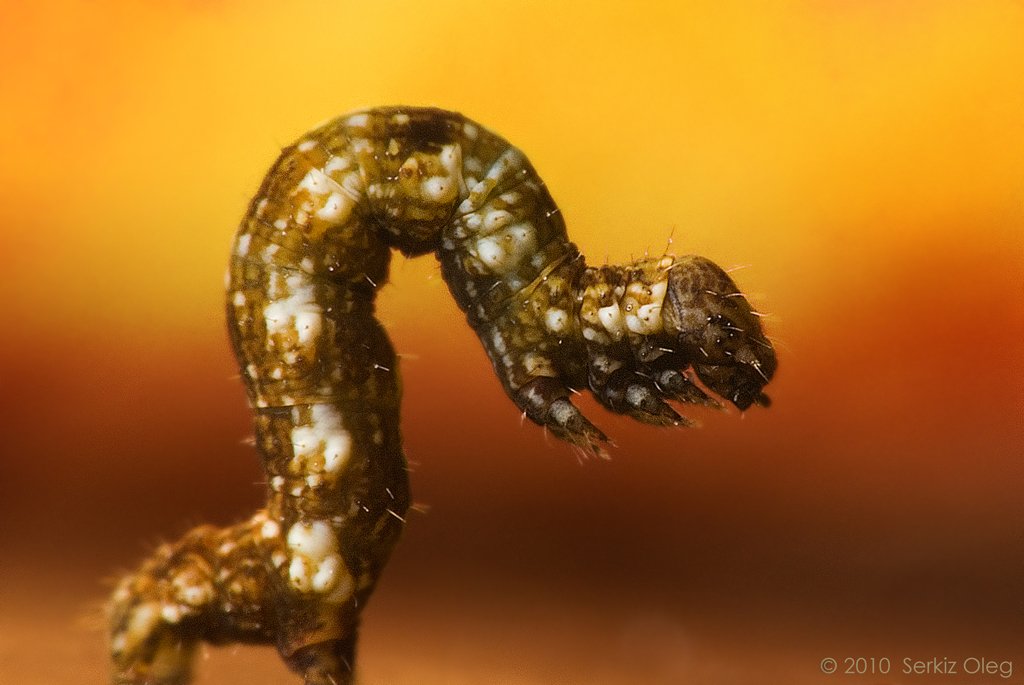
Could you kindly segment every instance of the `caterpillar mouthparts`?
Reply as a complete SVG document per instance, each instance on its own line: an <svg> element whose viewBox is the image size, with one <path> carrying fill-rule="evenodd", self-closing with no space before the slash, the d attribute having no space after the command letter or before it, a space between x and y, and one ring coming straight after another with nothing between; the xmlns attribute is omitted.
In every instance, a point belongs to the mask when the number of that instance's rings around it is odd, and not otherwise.
<svg viewBox="0 0 1024 685"><path fill-rule="evenodd" d="M776 357L755 313L725 271L705 258L665 256L618 266L589 267L567 235L562 215L526 157L503 139L459 114L431 108L385 107L349 114L317 128L283 151L250 204L236 236L229 268L226 308L229 332L255 416L256 444L267 472L267 506L247 521L225 529L203 526L161 549L116 588L109 607L114 684L185 684L199 641L272 643L307 685L342 685L351 682L359 616L400 534L410 499L399 427L400 394L395 353L373 310L376 289L386 282L392 248L410 256L436 252L446 284L481 341L508 396L527 417L588 454L601 455L607 438L570 401L573 391L588 389L605 408L657 426L690 425L667 401L718 406L715 394L743 409L770 402L762 390L776 371Z"/></svg>

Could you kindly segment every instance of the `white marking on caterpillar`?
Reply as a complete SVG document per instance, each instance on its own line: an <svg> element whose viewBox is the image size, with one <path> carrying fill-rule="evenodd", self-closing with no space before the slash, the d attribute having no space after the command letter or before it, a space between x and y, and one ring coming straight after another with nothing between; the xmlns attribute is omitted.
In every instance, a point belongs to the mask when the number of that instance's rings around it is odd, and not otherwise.
<svg viewBox="0 0 1024 685"><path fill-rule="evenodd" d="M347 157L331 156L324 167L324 173L329 175L336 171L342 171L348 169L351 164L351 160Z"/></svg>
<svg viewBox="0 0 1024 685"><path fill-rule="evenodd" d="M350 433L343 428L341 416L333 406L325 404L318 404L312 406L312 419L310 425L296 426L291 430L291 438L295 457L292 462L297 472L325 473L335 478L350 456L352 441Z"/></svg>
<svg viewBox="0 0 1024 685"><path fill-rule="evenodd" d="M554 333L561 333L567 330L569 323L569 316L566 311L558 308L549 308L546 313L545 318L545 324L548 330Z"/></svg>
<svg viewBox="0 0 1024 685"><path fill-rule="evenodd" d="M329 192L334 183L330 177L321 170L316 168L310 168L306 175L298 185L297 190L305 190L314 195L323 195Z"/></svg>
<svg viewBox="0 0 1024 685"><path fill-rule="evenodd" d="M324 206L316 212L316 216L325 221L343 223L348 220L355 205L355 203L350 196L337 192L333 192L325 202Z"/></svg>
<svg viewBox="0 0 1024 685"><path fill-rule="evenodd" d="M264 316L267 332L272 335L294 332L300 345L309 345L316 339L322 328L322 309L316 300L314 285L310 280L298 274L291 274L284 279L290 295L270 302L264 309Z"/></svg>
<svg viewBox="0 0 1024 685"><path fill-rule="evenodd" d="M621 309L617 303L598 309L598 316L602 324L607 332L612 335L614 339L618 339L624 334L623 319Z"/></svg>
<svg viewBox="0 0 1024 685"><path fill-rule="evenodd" d="M361 128L365 129L369 126L370 116L368 113L353 114L345 120L346 125L352 128Z"/></svg>

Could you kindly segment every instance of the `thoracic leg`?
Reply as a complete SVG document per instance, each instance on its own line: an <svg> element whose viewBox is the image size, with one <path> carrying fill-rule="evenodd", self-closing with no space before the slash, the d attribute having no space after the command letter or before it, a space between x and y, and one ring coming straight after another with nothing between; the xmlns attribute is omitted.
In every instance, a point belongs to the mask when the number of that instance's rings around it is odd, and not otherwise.
<svg viewBox="0 0 1024 685"><path fill-rule="evenodd" d="M627 415L639 421L659 426L680 425L690 425L690 421L677 413L663 399L663 394L654 380L647 375L645 365L637 361L626 343L604 347L593 345L589 347L588 383L593 394L600 403L611 411Z"/></svg>
<svg viewBox="0 0 1024 685"><path fill-rule="evenodd" d="M607 442L607 437L586 418L570 400L570 391L560 379L548 377L538 377L529 381L519 389L514 397L517 404L532 421L546 427L557 437L572 443L584 450L600 455L604 454L601 443Z"/></svg>

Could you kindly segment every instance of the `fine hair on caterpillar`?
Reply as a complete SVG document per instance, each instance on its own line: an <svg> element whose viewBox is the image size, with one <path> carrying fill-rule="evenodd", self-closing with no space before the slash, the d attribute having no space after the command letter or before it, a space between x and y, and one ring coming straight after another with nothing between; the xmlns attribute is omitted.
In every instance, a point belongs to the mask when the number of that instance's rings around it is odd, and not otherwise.
<svg viewBox="0 0 1024 685"><path fill-rule="evenodd" d="M397 360L389 339L374 315L375 293L387 279L392 248L410 256L435 253L447 286L482 343L508 396L525 416L588 454L603 455L607 437L572 404L571 394L587 389L607 409L659 427L690 425L668 402L720 406L719 397L742 409L770 403L763 389L775 373L776 357L755 314L727 272L699 256L643 258L628 264L590 267L568 237L562 215L525 155L506 141L459 114L431 108L387 107L352 113L321 126L282 151L249 206L235 239L228 273L226 310L230 337L254 413L256 445L267 474L267 505L249 519L226 530L203 525L162 548L116 588L109 606L113 683L161 685L187 683L195 650L201 641L273 644L307 685L341 685L351 682L359 617L399 536L409 504L408 480L400 432Z"/></svg>

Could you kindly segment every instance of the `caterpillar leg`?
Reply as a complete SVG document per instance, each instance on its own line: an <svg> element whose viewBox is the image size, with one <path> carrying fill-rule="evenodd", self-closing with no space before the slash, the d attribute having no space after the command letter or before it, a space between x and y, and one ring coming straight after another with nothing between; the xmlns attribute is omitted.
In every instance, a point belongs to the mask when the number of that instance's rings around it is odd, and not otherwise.
<svg viewBox="0 0 1024 685"><path fill-rule="evenodd" d="M516 403L532 421L547 428L557 437L567 441L586 451L600 456L604 454L602 443L608 442L606 435L590 422L571 401L569 388L558 379L550 377L536 377L522 386L514 397Z"/></svg>
<svg viewBox="0 0 1024 685"><path fill-rule="evenodd" d="M682 364L677 364L673 367L661 369L656 368L652 369L650 377L657 386L659 390L667 399L683 403L702 405L720 409L724 406L715 399L709 396L702 390L683 372L676 368Z"/></svg>
<svg viewBox="0 0 1024 685"><path fill-rule="evenodd" d="M750 306L724 270L705 259L696 257L644 260L624 269L612 267L586 271L582 277L581 316L585 331L588 365L587 380L590 390L604 407L649 424L687 426L694 423L673 411L667 400L722 407L695 383L696 379L743 410L754 403L766 404L769 400L761 391L775 370L775 357Z"/></svg>
<svg viewBox="0 0 1024 685"><path fill-rule="evenodd" d="M162 546L136 573L123 579L112 597L110 608L110 646L114 667L112 682L116 685L179 685L190 681L193 656L200 641L221 642L231 640L251 642L270 642L276 628L270 600L273 594L267 560L275 553L275 539L267 536L268 520L262 511L245 523L225 529L204 526L191 531L175 544Z"/></svg>
<svg viewBox="0 0 1024 685"><path fill-rule="evenodd" d="M528 286L492 321L478 324L478 332L509 395L527 417L590 454L603 455L604 434L581 414L568 398L574 389L589 390L603 407L647 424L662 426L692 426L694 422L676 412L669 401L723 407L706 389L744 410L755 403L766 407L770 399L761 391L775 371L776 359L754 312L725 271L703 257L663 258L638 261L630 265L583 269L578 260L566 260Z"/></svg>
<svg viewBox="0 0 1024 685"><path fill-rule="evenodd" d="M660 389L655 381L644 373L645 369L634 361L633 355L628 346L620 345L601 350L592 350L589 359L589 385L596 399L611 411L627 415L641 422L659 426L690 426L692 422L676 412L665 400L672 398Z"/></svg>
<svg viewBox="0 0 1024 685"><path fill-rule="evenodd" d="M307 646L284 658L289 668L303 677L305 685L348 685L353 682L356 636L346 639L329 641Z"/></svg>

